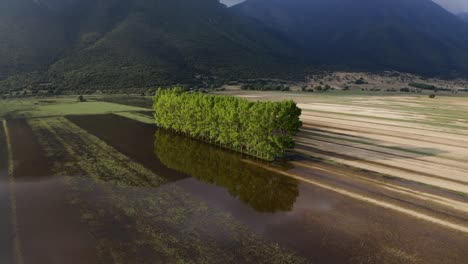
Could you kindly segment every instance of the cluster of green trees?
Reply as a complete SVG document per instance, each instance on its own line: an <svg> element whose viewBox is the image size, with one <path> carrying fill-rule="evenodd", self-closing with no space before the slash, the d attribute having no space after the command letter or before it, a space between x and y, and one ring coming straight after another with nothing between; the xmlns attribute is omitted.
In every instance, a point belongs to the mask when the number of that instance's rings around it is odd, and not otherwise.
<svg viewBox="0 0 468 264"><path fill-rule="evenodd" d="M438 88L436 86L422 83L409 83L408 85L412 87L413 87L425 90L437 90Z"/></svg>
<svg viewBox="0 0 468 264"><path fill-rule="evenodd" d="M359 78L361 79L356 80L354 83L358 85L368 84L368 82L363 78Z"/></svg>
<svg viewBox="0 0 468 264"><path fill-rule="evenodd" d="M163 90L159 89L154 99L155 118L158 126L173 131L219 145L266 160L271 160L284 155L286 150L295 147L293 138L303 124L299 119L301 111L293 101L273 102L250 102L244 99L227 96L215 96L198 93L187 92L180 88Z"/></svg>
<svg viewBox="0 0 468 264"><path fill-rule="evenodd" d="M265 91L290 91L290 87L286 85L282 84L267 83L257 82L255 83L250 83L242 85L241 88L242 90L246 90Z"/></svg>
<svg viewBox="0 0 468 264"><path fill-rule="evenodd" d="M413 87L425 90L432 90L436 92L439 91L450 91L450 89L441 87L435 87L437 86L421 83L409 83L408 85L412 87Z"/></svg>
<svg viewBox="0 0 468 264"><path fill-rule="evenodd" d="M259 212L266 212L271 213L292 210L294 204L299 194L298 181L271 171L242 161L242 155L223 149L212 146L203 142L180 135L175 135L162 129L158 129L155 134L154 151L161 163L170 168L189 175L201 181L216 185L226 189L232 195Z"/></svg>

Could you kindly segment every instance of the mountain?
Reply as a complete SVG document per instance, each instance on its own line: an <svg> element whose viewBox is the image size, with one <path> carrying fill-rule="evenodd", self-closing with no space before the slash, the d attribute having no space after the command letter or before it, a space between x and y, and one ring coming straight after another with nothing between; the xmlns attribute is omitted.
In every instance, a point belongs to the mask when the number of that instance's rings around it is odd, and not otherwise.
<svg viewBox="0 0 468 264"><path fill-rule="evenodd" d="M85 87L139 87L147 85L161 85L193 79L195 75L216 76L227 78L231 76L246 77L280 72L285 63L292 62L293 50L287 41L274 31L267 28L257 21L233 13L216 0L80 0L0 0L0 41L0 71L0 75L7 79L3 84L13 86L17 84L11 76L22 73L39 72L40 80L24 74L21 79L31 78L33 82L51 82L66 88Z"/></svg>
<svg viewBox="0 0 468 264"><path fill-rule="evenodd" d="M374 70L384 70L389 69L422 74L435 75L468 74L468 26L455 16L430 0L248 0L231 8L234 12L254 19L285 34L295 43L300 46L310 61L316 65L324 65L330 68Z"/></svg>
<svg viewBox="0 0 468 264"><path fill-rule="evenodd" d="M62 49L66 44L64 33L64 29L57 16L48 10L30 0L0 0L0 76L7 76L14 73L39 69L52 62L59 56Z"/></svg>
<svg viewBox="0 0 468 264"><path fill-rule="evenodd" d="M466 12L458 14L459 18L461 18L463 21L468 22L468 12Z"/></svg>
<svg viewBox="0 0 468 264"><path fill-rule="evenodd" d="M468 75L468 25L430 0L249 0L230 8L214 0L0 0L0 88L9 90L38 85L68 89L103 89L167 85L177 83L199 83L209 77L211 82L252 77L288 77L312 69L368 70L377 71L389 69L422 74L452 76L459 74Z"/></svg>

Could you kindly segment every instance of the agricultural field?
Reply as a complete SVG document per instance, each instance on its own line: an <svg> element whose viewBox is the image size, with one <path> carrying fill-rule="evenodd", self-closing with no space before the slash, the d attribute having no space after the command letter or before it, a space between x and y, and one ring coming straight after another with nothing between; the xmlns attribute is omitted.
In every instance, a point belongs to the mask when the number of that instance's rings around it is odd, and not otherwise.
<svg viewBox="0 0 468 264"><path fill-rule="evenodd" d="M0 229L9 236L1 239L3 263L50 263L51 258L60 263L152 263L156 260L166 263L464 263L468 256L465 249L468 242L468 135L468 99L461 97L442 97L436 98L399 96L387 97L377 96L262 92L236 91L223 92L253 100L271 100L294 99L302 110L303 128L296 138L297 146L289 155L288 159L266 162L159 129L155 126L149 97L87 97L87 102L79 102L73 97L39 99L5 100L0 102L0 207L3 217L0 223Z"/></svg>
<svg viewBox="0 0 468 264"><path fill-rule="evenodd" d="M440 97L432 100L426 96L364 96L360 95L348 96L324 95L306 96L302 94L260 93L240 95L238 96L259 100L294 99L302 110L303 129L296 139L297 145L296 151L306 156L310 156L388 175L410 181L416 182L467 195L468 171L468 97Z"/></svg>

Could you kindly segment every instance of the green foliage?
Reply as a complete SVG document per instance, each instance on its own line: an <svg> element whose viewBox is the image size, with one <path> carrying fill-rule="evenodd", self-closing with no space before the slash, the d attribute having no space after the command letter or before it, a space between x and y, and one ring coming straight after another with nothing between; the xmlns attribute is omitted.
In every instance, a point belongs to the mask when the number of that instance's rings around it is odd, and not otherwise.
<svg viewBox="0 0 468 264"><path fill-rule="evenodd" d="M196 93L188 93L179 88L165 90L159 89L154 100L155 116L156 122L160 127L184 134L213 143L230 148L234 150L268 160L284 155L286 150L295 147L293 137L302 125L299 119L301 111L293 101L273 102L250 102L244 99L226 96L213 96Z"/></svg>
<svg viewBox="0 0 468 264"><path fill-rule="evenodd" d="M403 88L402 89L401 87L400 92L404 92L409 93L410 91L410 89L405 87Z"/></svg>
<svg viewBox="0 0 468 264"><path fill-rule="evenodd" d="M362 78L361 78L357 80L356 79L355 84L359 85L368 84L368 82L367 82Z"/></svg>
<svg viewBox="0 0 468 264"><path fill-rule="evenodd" d="M258 211L272 213L280 211L291 211L294 204L299 193L297 180L292 179L259 167L242 162L241 156L225 150L211 146L203 142L179 135L175 135L161 129L156 132L154 146L156 155L163 164L170 168L186 173L202 181L222 187L226 188L232 196L234 196Z"/></svg>
<svg viewBox="0 0 468 264"><path fill-rule="evenodd" d="M412 87L413 87L425 90L437 90L438 88L436 86L432 85L430 85L422 83L409 83L408 85Z"/></svg>
<svg viewBox="0 0 468 264"><path fill-rule="evenodd" d="M433 86L435 85L430 85L422 83L409 83L408 85L412 87L418 88L424 90L432 90L436 92L439 91L451 91L450 89L439 87Z"/></svg>

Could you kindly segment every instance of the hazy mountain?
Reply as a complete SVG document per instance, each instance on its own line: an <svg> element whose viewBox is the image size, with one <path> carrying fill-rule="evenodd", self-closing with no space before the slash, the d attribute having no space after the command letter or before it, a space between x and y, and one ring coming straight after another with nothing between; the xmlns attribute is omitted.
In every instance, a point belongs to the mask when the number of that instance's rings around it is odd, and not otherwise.
<svg viewBox="0 0 468 264"><path fill-rule="evenodd" d="M15 73L34 70L47 70L49 80L69 87L84 86L114 86L123 87L170 83L193 78L196 74L230 76L247 76L259 75L279 69L292 54L292 50L286 41L256 21L234 14L216 0L132 0L71 0L67 1L55 0L0 0L0 72L0 76L7 76Z"/></svg>
<svg viewBox="0 0 468 264"><path fill-rule="evenodd" d="M311 61L318 65L327 65L331 67L374 70L379 69L390 69L427 74L448 74L454 71L468 74L468 26L455 16L430 0L269 0L248 0L231 8L233 11L255 19L286 34L291 40L301 46Z"/></svg>
<svg viewBox="0 0 468 264"><path fill-rule="evenodd" d="M457 15L463 20L463 21L468 22L468 12L464 12L466 13L461 13Z"/></svg>
<svg viewBox="0 0 468 264"><path fill-rule="evenodd" d="M0 0L0 76L7 76L11 74L40 68L54 61L60 54L63 49L66 45L66 41L63 26L59 17L46 8L30 0Z"/></svg>
<svg viewBox="0 0 468 264"><path fill-rule="evenodd" d="M274 76L291 73L304 66L358 70L383 70L388 69L436 75L456 72L468 74L468 25L430 0L249 0L230 9L216 0L0 0L0 81L0 86L14 88L34 83L50 82L58 87L71 88L85 87L96 88L140 87L148 85L160 85L187 82L199 75L208 76L218 76L223 79Z"/></svg>

